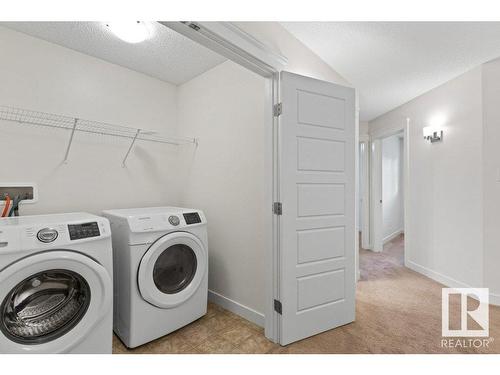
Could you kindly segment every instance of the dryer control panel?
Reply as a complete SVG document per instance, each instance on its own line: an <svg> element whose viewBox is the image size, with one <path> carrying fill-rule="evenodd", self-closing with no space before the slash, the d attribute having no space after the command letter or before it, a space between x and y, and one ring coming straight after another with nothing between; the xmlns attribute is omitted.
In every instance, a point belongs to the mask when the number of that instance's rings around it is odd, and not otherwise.
<svg viewBox="0 0 500 375"><path fill-rule="evenodd" d="M187 225L200 223L202 222L200 216L198 212L194 212L190 213L184 213L183 216Z"/></svg>

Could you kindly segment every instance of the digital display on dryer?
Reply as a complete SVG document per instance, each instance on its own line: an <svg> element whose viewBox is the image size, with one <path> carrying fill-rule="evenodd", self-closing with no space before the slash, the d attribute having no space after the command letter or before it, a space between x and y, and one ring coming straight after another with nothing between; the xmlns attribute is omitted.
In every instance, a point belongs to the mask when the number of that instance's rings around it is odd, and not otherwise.
<svg viewBox="0 0 500 375"><path fill-rule="evenodd" d="M196 212L192 213L187 213L183 214L186 224L188 225L192 224L201 223L201 219L198 213Z"/></svg>

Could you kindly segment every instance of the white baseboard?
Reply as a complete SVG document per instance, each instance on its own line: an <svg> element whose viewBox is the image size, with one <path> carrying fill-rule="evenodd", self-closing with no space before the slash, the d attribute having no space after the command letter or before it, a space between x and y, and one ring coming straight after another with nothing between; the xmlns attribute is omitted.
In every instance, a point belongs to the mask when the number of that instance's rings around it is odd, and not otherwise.
<svg viewBox="0 0 500 375"><path fill-rule="evenodd" d="M208 293L208 300L220 306L225 309L242 317L248 320L261 327L264 327L265 319L264 313L263 314L224 296L213 291L209 290Z"/></svg>
<svg viewBox="0 0 500 375"><path fill-rule="evenodd" d="M448 287L453 288L473 288L467 284L452 278L430 269L411 261L406 261L405 266L434 280ZM489 301L491 305L500 305L500 295L490 293L489 297Z"/></svg>
<svg viewBox="0 0 500 375"><path fill-rule="evenodd" d="M383 244L385 244L398 236L403 233L405 232L403 231L405 230L402 229L398 230L388 236L386 236L383 240Z"/></svg>
<svg viewBox="0 0 500 375"><path fill-rule="evenodd" d="M470 286L464 283L452 278L430 269L411 261L407 261L405 266L432 279L448 287L453 288L469 288Z"/></svg>

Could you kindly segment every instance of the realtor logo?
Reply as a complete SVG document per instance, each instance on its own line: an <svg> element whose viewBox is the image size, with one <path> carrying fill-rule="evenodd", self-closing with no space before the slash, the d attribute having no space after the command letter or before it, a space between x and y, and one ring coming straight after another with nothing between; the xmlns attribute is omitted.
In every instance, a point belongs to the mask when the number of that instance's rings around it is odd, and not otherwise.
<svg viewBox="0 0 500 375"><path fill-rule="evenodd" d="M442 288L442 337L489 337L489 292L488 288ZM459 317L458 326L450 328L450 316ZM450 295L455 301L459 301L459 304L450 305ZM472 298L474 303L472 308L467 301Z"/></svg>

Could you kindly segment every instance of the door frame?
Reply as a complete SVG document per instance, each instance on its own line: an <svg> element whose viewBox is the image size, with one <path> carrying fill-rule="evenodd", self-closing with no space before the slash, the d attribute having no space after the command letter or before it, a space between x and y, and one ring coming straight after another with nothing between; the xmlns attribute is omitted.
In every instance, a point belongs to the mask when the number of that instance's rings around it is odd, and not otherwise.
<svg viewBox="0 0 500 375"><path fill-rule="evenodd" d="M370 167L370 138L368 134L359 135L359 145L363 144L365 148L362 158L360 157L358 165L360 169L362 164L364 165L363 174L360 178L362 179L362 183L364 187L364 190L359 192L359 195L362 195L362 203L361 212L362 220L360 228L361 230L361 241L360 246L365 249L369 249L371 245L370 238Z"/></svg>
<svg viewBox="0 0 500 375"><path fill-rule="evenodd" d="M382 251L383 244L382 240L382 218L381 214L382 206L376 202L380 199L382 192L382 185L381 174L382 170L381 143L382 139L403 132L403 177L404 205L404 264L407 265L407 260L409 251L411 235L409 230L410 210L410 199L411 191L409 167L410 157L410 118L402 118L398 126L394 127L377 130L370 133L371 141L370 182L370 208L371 212L370 219L370 230L371 240L370 249L374 251ZM374 177L378 175L380 175L378 179ZM377 237L379 242L377 244Z"/></svg>
<svg viewBox="0 0 500 375"><path fill-rule="evenodd" d="M267 338L275 343L279 343L280 334L279 329L279 316L274 307L274 299L279 300L279 277L280 273L279 256L280 245L279 241L280 219L273 211L273 202L279 202L279 136L278 117L274 115L274 108L279 102L279 74L287 64L287 58L275 52L255 38L230 22L200 22L186 21L184 22L159 22L165 26L197 42L223 56L265 78L266 82L265 99L267 116L265 120L266 134L265 144L266 178L263 182L266 187L266 194L265 203L269 210L265 218L266 230L265 236L268 250L266 252L266 299L264 315L264 331Z"/></svg>

